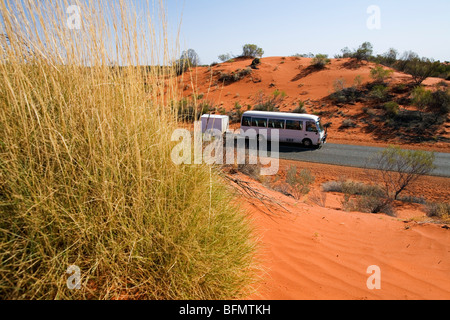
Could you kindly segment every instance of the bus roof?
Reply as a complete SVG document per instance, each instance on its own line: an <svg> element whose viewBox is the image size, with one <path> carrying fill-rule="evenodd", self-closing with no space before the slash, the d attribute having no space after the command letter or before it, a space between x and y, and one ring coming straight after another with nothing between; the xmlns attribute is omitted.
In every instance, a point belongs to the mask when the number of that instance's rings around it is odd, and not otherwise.
<svg viewBox="0 0 450 320"><path fill-rule="evenodd" d="M290 113L286 112L278 112L256 111L247 111L245 112L244 112L243 116L253 116L264 117L273 118L294 119L300 119L298 118L312 120L316 121L320 119L318 116L309 114Z"/></svg>

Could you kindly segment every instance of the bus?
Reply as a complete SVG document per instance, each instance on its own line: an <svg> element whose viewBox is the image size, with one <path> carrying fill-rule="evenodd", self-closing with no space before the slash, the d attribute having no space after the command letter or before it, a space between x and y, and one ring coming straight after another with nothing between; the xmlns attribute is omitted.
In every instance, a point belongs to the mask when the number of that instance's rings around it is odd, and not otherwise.
<svg viewBox="0 0 450 320"><path fill-rule="evenodd" d="M241 122L241 134L245 134L247 130L251 129L255 130L257 139L265 138L271 141L271 131L275 129L280 131L278 141L283 142L301 144L306 147L321 146L326 142L327 135L320 121L320 117L315 115L279 112L251 111L247 111L242 115Z"/></svg>

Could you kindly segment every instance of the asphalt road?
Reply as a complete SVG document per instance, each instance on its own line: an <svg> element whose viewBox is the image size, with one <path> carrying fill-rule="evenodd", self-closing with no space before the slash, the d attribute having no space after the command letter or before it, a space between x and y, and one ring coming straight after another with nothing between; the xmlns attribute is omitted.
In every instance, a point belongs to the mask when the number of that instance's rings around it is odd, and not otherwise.
<svg viewBox="0 0 450 320"><path fill-rule="evenodd" d="M281 159L295 160L347 166L365 168L374 168L374 166L370 160L383 148L352 145L347 145L326 143L321 149L306 149L299 146L284 144L280 144L279 150ZM430 174L436 176L450 177L450 153L441 153L435 152L435 161L434 163L436 167Z"/></svg>

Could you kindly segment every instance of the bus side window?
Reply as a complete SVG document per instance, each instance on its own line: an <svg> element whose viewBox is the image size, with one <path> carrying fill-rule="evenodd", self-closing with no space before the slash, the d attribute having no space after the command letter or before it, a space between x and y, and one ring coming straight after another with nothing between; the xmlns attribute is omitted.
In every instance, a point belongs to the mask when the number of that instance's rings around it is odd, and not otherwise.
<svg viewBox="0 0 450 320"><path fill-rule="evenodd" d="M251 117L249 117L245 116L244 118L243 116L242 125L245 126L251 126Z"/></svg>
<svg viewBox="0 0 450 320"><path fill-rule="evenodd" d="M306 124L306 131L311 132L318 132L318 130L315 122L313 121L307 121Z"/></svg>
<svg viewBox="0 0 450 320"><path fill-rule="evenodd" d="M265 118L252 118L252 126L257 127L265 127L263 128L267 127L267 119Z"/></svg>
<svg viewBox="0 0 450 320"><path fill-rule="evenodd" d="M290 120L286 120L286 129L295 130L303 130L302 121Z"/></svg>
<svg viewBox="0 0 450 320"><path fill-rule="evenodd" d="M274 129L284 129L284 125L285 121L284 120L270 119L269 120L269 128Z"/></svg>

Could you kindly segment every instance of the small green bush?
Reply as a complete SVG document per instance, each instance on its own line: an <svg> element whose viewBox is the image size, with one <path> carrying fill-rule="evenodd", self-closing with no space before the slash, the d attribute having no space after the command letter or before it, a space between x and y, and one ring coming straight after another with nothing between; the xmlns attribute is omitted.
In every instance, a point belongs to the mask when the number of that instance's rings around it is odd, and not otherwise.
<svg viewBox="0 0 450 320"><path fill-rule="evenodd" d="M316 54L311 63L312 66L318 69L323 69L326 65L330 63L330 61L332 60L328 59L328 55L324 54Z"/></svg>
<svg viewBox="0 0 450 320"><path fill-rule="evenodd" d="M376 66L375 68L371 69L370 74L370 75L376 82L380 82L383 83L384 81L390 77L393 72L393 70L385 69L381 66Z"/></svg>
<svg viewBox="0 0 450 320"><path fill-rule="evenodd" d="M381 102L383 102L387 100L388 96L387 87L384 85L377 85L373 87L369 93L369 97L376 101Z"/></svg>
<svg viewBox="0 0 450 320"><path fill-rule="evenodd" d="M393 117L397 115L398 115L399 111L399 106L396 102L392 101L391 101L384 104L384 108L388 117Z"/></svg>

